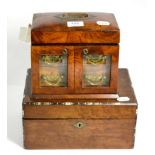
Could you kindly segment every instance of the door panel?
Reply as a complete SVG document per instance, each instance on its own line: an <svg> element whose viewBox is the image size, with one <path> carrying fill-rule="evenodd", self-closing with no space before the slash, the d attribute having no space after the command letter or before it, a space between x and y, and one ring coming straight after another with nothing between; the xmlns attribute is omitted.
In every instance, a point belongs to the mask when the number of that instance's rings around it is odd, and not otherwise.
<svg viewBox="0 0 155 155"><path fill-rule="evenodd" d="M112 46L108 45L110 46L84 46L76 47L75 50L75 78L76 76L75 83L75 88L76 93L116 93L117 89L117 85L118 59L118 46L116 45Z"/></svg>
<svg viewBox="0 0 155 155"><path fill-rule="evenodd" d="M73 47L55 46L32 46L32 89L34 94L41 94L39 93L46 94L59 94L72 93L74 88L74 54Z"/></svg>

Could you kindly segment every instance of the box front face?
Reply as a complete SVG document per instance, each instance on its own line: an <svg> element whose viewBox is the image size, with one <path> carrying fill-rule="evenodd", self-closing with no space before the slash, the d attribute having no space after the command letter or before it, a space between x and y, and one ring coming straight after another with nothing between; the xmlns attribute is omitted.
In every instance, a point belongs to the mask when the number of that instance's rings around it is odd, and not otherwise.
<svg viewBox="0 0 155 155"><path fill-rule="evenodd" d="M49 45L51 46L32 46L32 90L33 94L74 94L72 93L81 94L100 94L113 93L117 93L117 86L118 64L118 57L119 45L98 45L90 46L92 45L86 46L55 46Z"/></svg>
<svg viewBox="0 0 155 155"><path fill-rule="evenodd" d="M57 119L53 120L24 120L24 142L25 148L32 149L45 149L66 148L70 149L73 148L128 148L132 148L134 144L134 136L135 120L133 119L99 119L95 120L87 119Z"/></svg>
<svg viewBox="0 0 155 155"><path fill-rule="evenodd" d="M43 94L52 94L71 93L74 87L74 61L74 53L72 47L52 46L32 46L32 90L34 94L42 93Z"/></svg>
<svg viewBox="0 0 155 155"><path fill-rule="evenodd" d="M113 45L115 46L108 45L102 46L98 45L100 46L86 46L76 47L75 50L75 77L77 78L75 81L76 93L116 93L117 89L117 82L118 54L118 45Z"/></svg>

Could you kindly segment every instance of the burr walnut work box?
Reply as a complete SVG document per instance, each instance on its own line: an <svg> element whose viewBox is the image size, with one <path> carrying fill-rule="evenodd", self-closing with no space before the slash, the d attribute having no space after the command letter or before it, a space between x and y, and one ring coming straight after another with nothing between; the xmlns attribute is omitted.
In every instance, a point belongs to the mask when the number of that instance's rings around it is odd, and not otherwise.
<svg viewBox="0 0 155 155"><path fill-rule="evenodd" d="M136 114L137 104L127 69L118 69L119 45L120 32L114 15L109 13L42 13L34 15L31 32L31 67L28 71L23 102L23 115L24 137L24 144L25 148L32 149L68 148L132 148L134 145L134 138L136 119Z"/></svg>

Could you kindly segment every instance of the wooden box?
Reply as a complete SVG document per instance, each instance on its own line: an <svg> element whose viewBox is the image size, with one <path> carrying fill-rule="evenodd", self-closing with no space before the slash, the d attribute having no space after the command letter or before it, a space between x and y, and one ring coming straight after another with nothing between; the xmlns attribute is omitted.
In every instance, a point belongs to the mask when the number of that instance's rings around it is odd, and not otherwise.
<svg viewBox="0 0 155 155"><path fill-rule="evenodd" d="M101 99L95 101L92 99L81 101L83 100L78 100L74 101L68 100L63 101L58 98L52 101L48 101L46 98L40 100L36 99L31 96L31 70L28 70L27 81L26 79L25 95L23 101L23 116L24 138L24 144L25 148L30 149L54 149L63 148L67 149L76 148L109 148L126 149L133 148L134 144L135 132L136 119L137 103L128 73L127 69L119 69L118 84L118 93L120 97L127 97L131 100L127 101L118 101L115 99Z"/></svg>
<svg viewBox="0 0 155 155"><path fill-rule="evenodd" d="M79 99L101 98L117 98L118 65L119 45L119 41L120 35L118 26L115 18L113 14L107 13L42 13L40 14L35 14L33 18L32 28L31 33L31 38L32 46L31 50L32 74L32 94L34 98L42 99L42 97L50 99L54 99L58 97L68 99L72 98Z"/></svg>

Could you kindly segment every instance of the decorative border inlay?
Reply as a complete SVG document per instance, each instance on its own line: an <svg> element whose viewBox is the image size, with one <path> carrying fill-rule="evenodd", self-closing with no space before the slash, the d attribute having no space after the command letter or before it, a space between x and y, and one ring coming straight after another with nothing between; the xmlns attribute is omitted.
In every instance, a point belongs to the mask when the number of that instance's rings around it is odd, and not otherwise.
<svg viewBox="0 0 155 155"><path fill-rule="evenodd" d="M86 106L91 105L138 105L135 103L127 103L113 102L114 103L106 102L25 102L24 104L35 106L50 106L54 105L63 106L64 104L64 106L79 105L83 105L81 106L86 105L88 105Z"/></svg>

